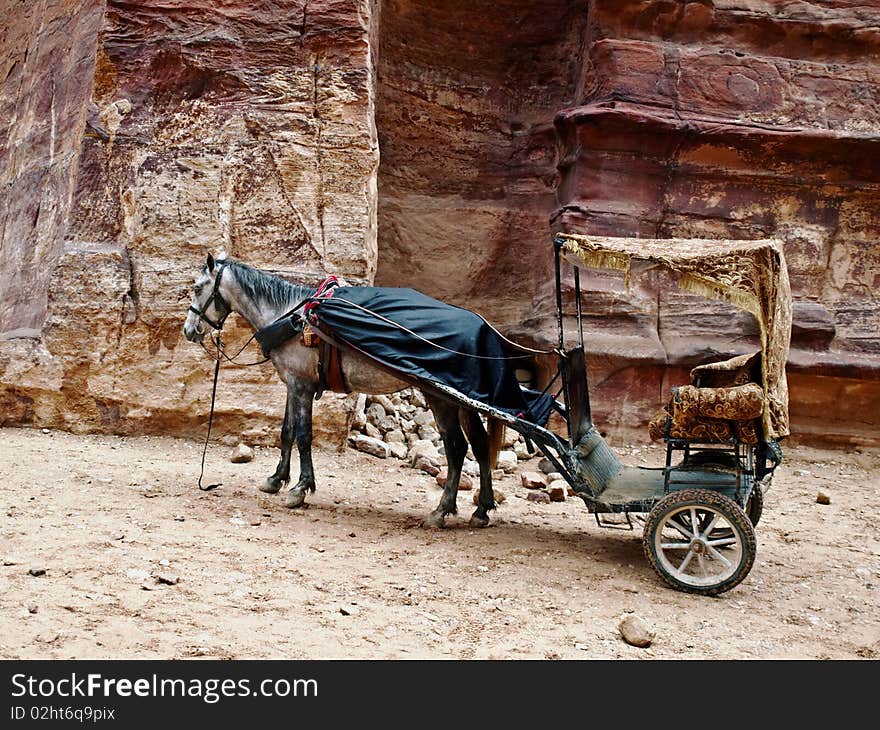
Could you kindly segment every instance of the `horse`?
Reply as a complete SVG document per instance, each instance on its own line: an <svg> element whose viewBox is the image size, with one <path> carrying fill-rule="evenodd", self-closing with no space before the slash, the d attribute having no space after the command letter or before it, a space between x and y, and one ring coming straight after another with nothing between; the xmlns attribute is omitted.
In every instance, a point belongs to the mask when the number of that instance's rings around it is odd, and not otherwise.
<svg viewBox="0 0 880 730"><path fill-rule="evenodd" d="M206 333L205 324L219 332L228 316L234 311L256 331L290 313L301 314L306 301L316 293L315 289L291 282L220 254L216 257L208 253L206 263L195 279L192 301L183 328L186 340L203 344ZM299 476L295 486L286 492L285 507L298 508L305 504L307 493L317 490L312 458L312 404L319 387L317 348L304 347L300 337L292 337L270 351L269 358L287 389L286 407L281 432L281 455L275 471L258 489L276 495L290 480L292 444L296 442L299 455ZM446 516L457 513L456 501L463 465L469 441L480 470L480 487L477 507L470 519L470 527L484 527L489 525L489 511L496 508L490 473L501 447L505 425L494 419L488 419L488 432L478 414L439 397L424 392L425 399L432 412L444 445L447 461L447 479L438 505L423 522L428 527L443 528ZM341 350L340 357L344 381L352 391L369 394L390 394L411 386L390 374L356 351Z"/></svg>

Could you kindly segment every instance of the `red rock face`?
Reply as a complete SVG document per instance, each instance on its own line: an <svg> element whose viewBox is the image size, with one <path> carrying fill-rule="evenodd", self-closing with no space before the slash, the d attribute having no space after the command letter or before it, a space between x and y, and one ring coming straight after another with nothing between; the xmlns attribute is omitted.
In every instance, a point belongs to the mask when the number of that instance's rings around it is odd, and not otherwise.
<svg viewBox="0 0 880 730"><path fill-rule="evenodd" d="M393 286L412 286L434 296L482 311L503 326L517 322L528 312L531 295L550 271L548 217L553 210L556 169L553 114L575 100L582 41L587 18L585 5L568 0L448 2L425 0L388 0L382 3L379 43L377 115L381 154L379 178L379 264L376 283Z"/></svg>
<svg viewBox="0 0 880 730"><path fill-rule="evenodd" d="M81 131L91 91L95 55L94 51L103 13L103 0L78 0L67 2L19 2L6 7L0 19L0 118L0 183L4 187L0 203L0 337L9 337L9 333L36 334L46 318L46 292L54 265L60 253L60 242L69 211Z"/></svg>
<svg viewBox="0 0 880 730"><path fill-rule="evenodd" d="M767 0L532 0L429 2L425 0L221 0L57 0L15 3L0 21L0 172L5 194L0 203L0 423L130 432L190 433L204 420L211 364L180 336L188 289L206 250L221 248L242 260L307 282L338 272L354 281L409 286L480 311L515 338L535 345L556 345L550 236L553 230L660 237L783 238L796 302L789 371L794 435L845 441L877 440L880 427L880 283L878 145L880 134L880 38L873 4L852 0L795 3ZM693 364L755 348L754 321L724 306L681 294L658 275L636 281L629 290L613 277L591 272L582 276L593 406L599 423L610 430L642 426ZM270 369L228 371L218 430L260 429L271 442L282 411L282 388ZM328 431L341 429L345 409L322 409ZM564 297L569 326L575 307L568 273ZM230 342L250 334L231 319Z"/></svg>
<svg viewBox="0 0 880 730"><path fill-rule="evenodd" d="M561 177L553 226L571 231L656 237L781 238L785 243L795 302L790 372L793 432L802 437L872 439L877 437L880 409L880 304L876 293L880 279L880 188L876 160L880 159L880 65L876 62L880 38L869 10L859 3L628 3L599 0L593 3L582 105L562 111L556 116ZM648 292L644 316L656 316L658 343L652 363L643 365L643 380L652 381L663 365L687 366L754 347L754 325L740 317L716 317L717 306L671 292L668 284L648 281L642 292L621 294L638 308ZM612 387L601 413L613 424L633 425L633 395L645 415L654 407L650 397L640 398L638 387L622 398ZM614 343L601 344L593 365L600 389L634 362L609 363L602 350L617 350ZM588 293L587 311L619 322L612 340L635 336L639 331ZM550 303L539 298L536 309L550 311ZM546 327L547 315L530 323Z"/></svg>

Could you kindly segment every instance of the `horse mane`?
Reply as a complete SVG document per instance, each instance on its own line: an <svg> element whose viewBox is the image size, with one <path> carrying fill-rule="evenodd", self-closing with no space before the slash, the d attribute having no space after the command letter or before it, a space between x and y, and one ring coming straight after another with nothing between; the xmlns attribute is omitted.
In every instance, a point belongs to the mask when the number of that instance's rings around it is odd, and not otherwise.
<svg viewBox="0 0 880 730"><path fill-rule="evenodd" d="M259 304L282 308L289 308L300 302L315 291L315 289L291 283L279 277L254 268L248 265L232 259L226 259L225 262L234 274L237 282L242 289L244 293Z"/></svg>

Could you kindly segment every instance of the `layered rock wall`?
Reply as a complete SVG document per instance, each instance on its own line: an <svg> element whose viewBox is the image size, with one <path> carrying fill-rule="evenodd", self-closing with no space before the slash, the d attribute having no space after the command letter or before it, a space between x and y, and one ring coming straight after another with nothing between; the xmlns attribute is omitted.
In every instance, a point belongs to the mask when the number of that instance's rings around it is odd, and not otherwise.
<svg viewBox="0 0 880 730"><path fill-rule="evenodd" d="M5 404L2 422L53 425L71 429L189 433L204 420L209 400L211 363L200 349L185 342L181 330L194 278L208 250L222 249L235 257L302 283L315 283L330 272L343 272L352 281L370 282L376 267L375 215L378 150L372 118L373 66L369 41L371 4L354 0L263 2L210 1L132 2L112 0L87 17L93 33L78 46L95 67L79 69L88 83L65 85L78 101L79 125L71 114L63 139L69 160L79 157L72 204L49 233L54 257L27 243L20 247L41 275L37 287L49 304L48 319L33 340L7 340L0 351ZM226 369L218 400L219 431L274 427L284 410L283 390L270 364L252 369ZM82 3L57 3L83 35ZM339 441L339 408L318 409ZM243 341L250 332L233 322L226 342ZM30 42L44 48L46 32L31 23ZM16 326L40 324L13 313ZM17 286L31 285L13 272ZM241 359L259 359L255 349ZM30 135L41 133L39 120Z"/></svg>
<svg viewBox="0 0 880 730"><path fill-rule="evenodd" d="M581 104L557 114L560 174L554 226L572 231L653 237L781 238L785 245L795 301L790 372L793 430L802 437L875 439L880 431L880 255L880 179L875 161L880 159L880 38L874 9L856 2L625 2L598 0L592 3ZM619 320L615 333L597 348L595 378L609 423L637 424L636 411L649 413L671 382L682 382L688 368L700 361L744 351L755 346L754 325L737 316L716 316L725 309L671 291L671 284L648 280L638 292L617 293L635 313L614 313L604 285L587 295L589 313ZM636 336L653 343L638 361L626 356L626 341ZM537 308L551 309L546 297Z"/></svg>
<svg viewBox="0 0 880 730"><path fill-rule="evenodd" d="M180 334L192 280L207 250L216 249L306 284L338 271L353 281L410 286L476 310L528 345L555 345L551 230L658 237L783 238L796 302L790 369L793 433L828 440L877 440L880 429L880 303L878 139L880 135L880 38L874 5L856 0L798 2L763 0L558 0L483 2L404 0L289 0L248 3L237 0L19 0L0 20L0 183L0 423L94 430L191 434L204 423L209 400L211 361ZM678 293L671 282L652 274L627 289L613 276L592 273L582 276L592 394L597 420L612 430L642 424L695 363L755 347L754 321L724 306ZM218 406L219 432L251 430L253 440L274 441L284 393L270 366L223 371ZM329 407L321 401L318 420L341 444L349 401ZM241 342L250 332L232 319L227 341ZM567 314L573 314L571 274L564 280Z"/></svg>

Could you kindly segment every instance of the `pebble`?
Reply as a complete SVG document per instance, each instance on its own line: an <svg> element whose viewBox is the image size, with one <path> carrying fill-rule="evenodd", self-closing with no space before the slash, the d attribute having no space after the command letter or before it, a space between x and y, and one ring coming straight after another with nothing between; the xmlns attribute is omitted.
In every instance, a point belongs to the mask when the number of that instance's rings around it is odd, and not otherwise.
<svg viewBox="0 0 880 730"><path fill-rule="evenodd" d="M496 504L503 504L506 500L506 496L504 492L499 489L493 488L493 493ZM474 491L473 498L473 503L478 506L479 500L479 490Z"/></svg>
<svg viewBox="0 0 880 730"><path fill-rule="evenodd" d="M466 491L473 489L473 483L470 477L466 474L462 473L460 477L459 486L459 490ZM436 476L436 481L441 488L445 488L447 479L447 469L442 469Z"/></svg>
<svg viewBox="0 0 880 730"><path fill-rule="evenodd" d="M230 459L231 463L247 463L252 461L254 457L254 450L243 443L239 443L234 449L231 454Z"/></svg>
<svg viewBox="0 0 880 730"><path fill-rule="evenodd" d="M525 471L527 472L522 472L520 476L522 485L529 489L543 489L547 486L543 475L538 472Z"/></svg>
<svg viewBox="0 0 880 730"><path fill-rule="evenodd" d="M557 482L558 483L551 484L546 490L552 502L561 502L566 500L566 487Z"/></svg>
<svg viewBox="0 0 880 730"><path fill-rule="evenodd" d="M28 604L27 609L30 614L35 614L37 613L39 609L37 605L35 604Z"/></svg>
<svg viewBox="0 0 880 730"><path fill-rule="evenodd" d="M527 500L532 502L543 503L549 504L551 500L549 495L545 491L535 490L529 492L526 497Z"/></svg>
<svg viewBox="0 0 880 730"><path fill-rule="evenodd" d="M654 638L654 633L650 628L645 621L635 614L631 614L623 618L618 626L621 636L625 642L635 647L644 648L650 646Z"/></svg>
<svg viewBox="0 0 880 730"><path fill-rule="evenodd" d="M501 469L496 469L491 472L491 476L493 481L499 481L503 479L506 473Z"/></svg>
<svg viewBox="0 0 880 730"><path fill-rule="evenodd" d="M15 557L9 556L3 557L2 564L4 566L12 566L20 564L21 560Z"/></svg>
<svg viewBox="0 0 880 730"><path fill-rule="evenodd" d="M169 585L175 585L179 583L180 579L178 575L167 571L157 571L152 574L153 576L158 583Z"/></svg>
<svg viewBox="0 0 880 730"><path fill-rule="evenodd" d="M823 505L831 505L831 499L830 495L823 491L818 491L816 498L816 503Z"/></svg>
<svg viewBox="0 0 880 730"><path fill-rule="evenodd" d="M352 606L340 606L338 612L344 616L352 616L357 615L358 612L356 607Z"/></svg>
<svg viewBox="0 0 880 730"><path fill-rule="evenodd" d="M379 439L359 434L350 437L349 441L355 448L378 458L384 459L388 457L390 452L388 445Z"/></svg>
<svg viewBox="0 0 880 730"><path fill-rule="evenodd" d="M37 577L45 575L47 571L44 567L33 567L28 570L28 573L32 576Z"/></svg>
<svg viewBox="0 0 880 730"><path fill-rule="evenodd" d="M254 518L249 521L249 525L252 526L260 526L262 521L258 518Z"/></svg>

